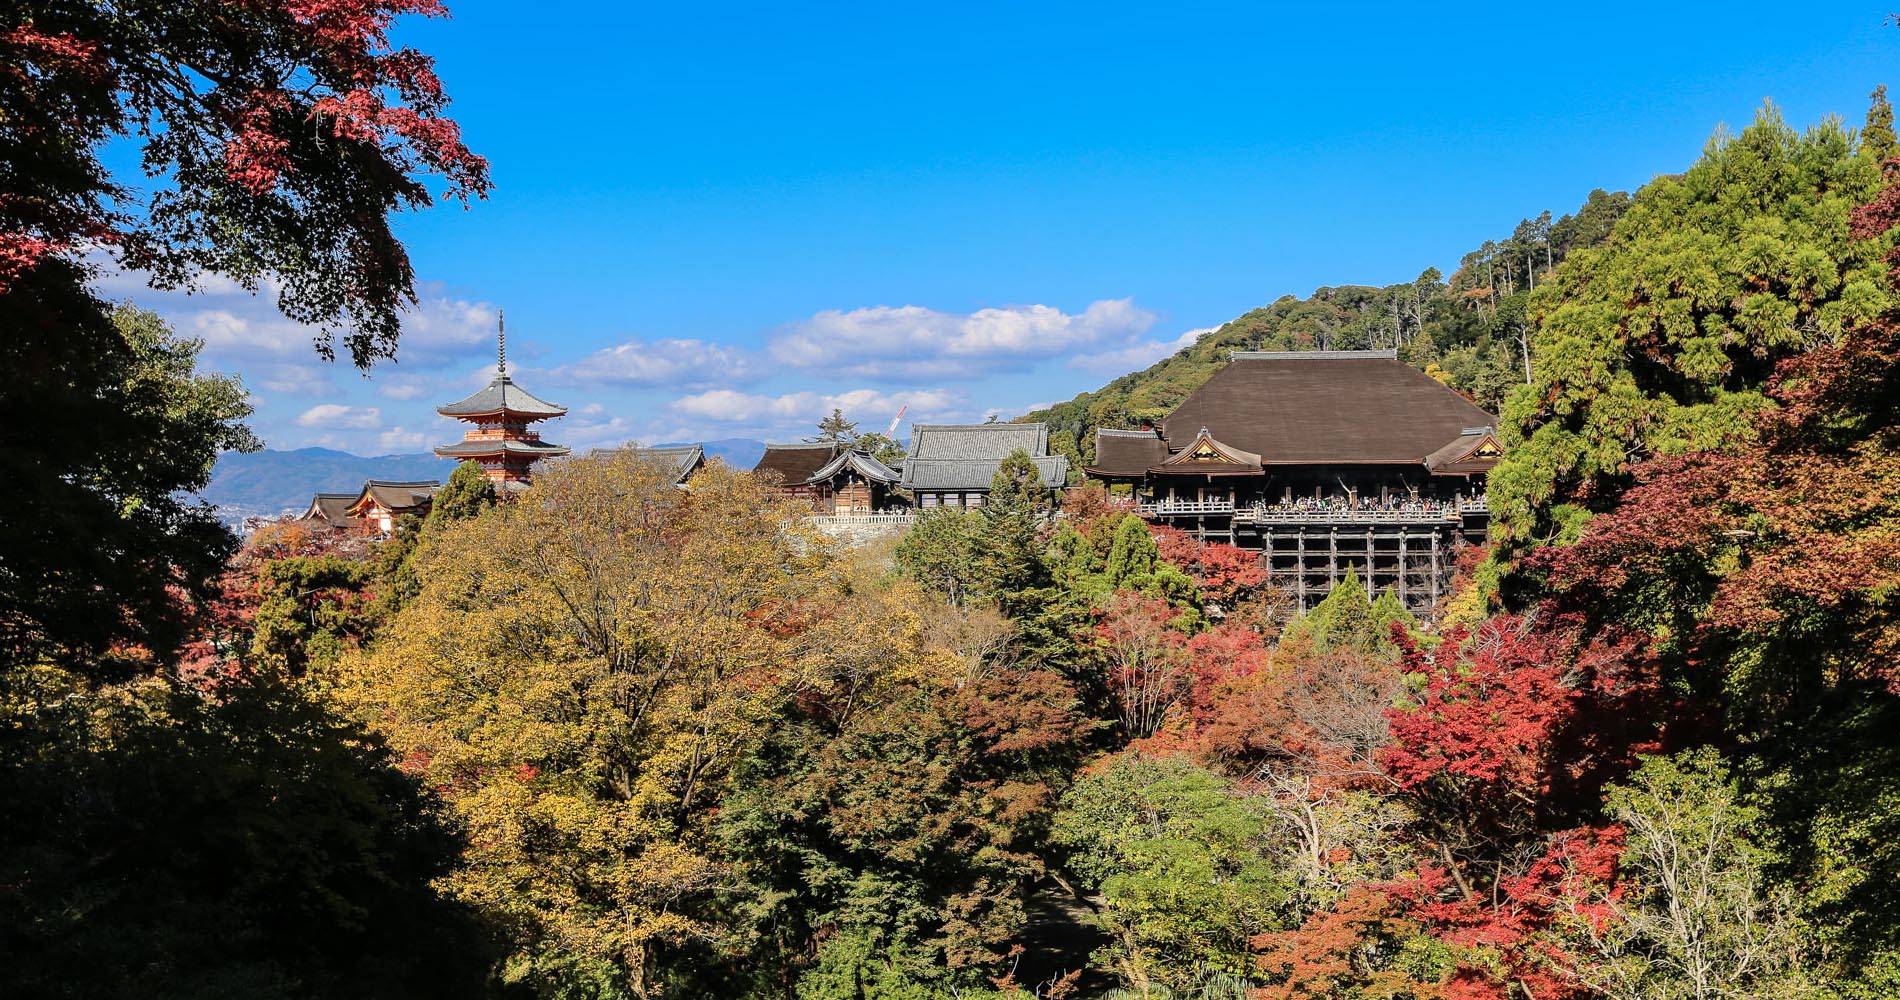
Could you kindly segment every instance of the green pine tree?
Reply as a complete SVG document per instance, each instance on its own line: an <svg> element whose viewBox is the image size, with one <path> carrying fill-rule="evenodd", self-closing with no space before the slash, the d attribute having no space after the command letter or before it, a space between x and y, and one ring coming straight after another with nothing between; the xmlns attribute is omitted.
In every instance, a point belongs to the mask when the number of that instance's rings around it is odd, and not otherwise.
<svg viewBox="0 0 1900 1000"><path fill-rule="evenodd" d="M1396 653L1391 641L1391 626L1396 623L1405 626L1408 631L1416 630L1419 624L1389 588L1375 599L1368 599L1365 586L1354 567L1349 566L1345 574L1319 603L1289 624L1282 636L1283 645L1293 648L1308 648L1319 651L1329 650Z"/></svg>
<svg viewBox="0 0 1900 1000"><path fill-rule="evenodd" d="M1881 163L1900 155L1900 139L1894 130L1894 112L1886 94L1886 88L1884 84L1876 87L1871 96L1872 103L1867 114L1865 125L1860 135L1860 152L1874 158L1876 162Z"/></svg>
<svg viewBox="0 0 1900 1000"><path fill-rule="evenodd" d="M980 565L989 593L1007 608L1015 596L1049 584L1049 573L1038 538L1041 520L1049 505L1049 491L1042 485L1038 468L1025 451L1019 448L1008 455L993 475L990 492L981 511L984 527Z"/></svg>
<svg viewBox="0 0 1900 1000"><path fill-rule="evenodd" d="M845 418L840 409L834 407L829 416L817 423L818 435L807 440L816 443L827 443L847 447L854 446L860 437L856 423Z"/></svg>
<svg viewBox="0 0 1900 1000"><path fill-rule="evenodd" d="M1119 588L1135 577L1152 574L1160 559L1158 549L1146 524L1134 515L1128 515L1117 525L1104 570L1110 588Z"/></svg>

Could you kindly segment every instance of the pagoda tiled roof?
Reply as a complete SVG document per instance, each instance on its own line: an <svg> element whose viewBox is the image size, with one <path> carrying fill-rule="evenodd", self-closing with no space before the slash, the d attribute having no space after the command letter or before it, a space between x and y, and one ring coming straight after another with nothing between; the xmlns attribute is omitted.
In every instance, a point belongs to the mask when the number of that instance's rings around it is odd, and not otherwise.
<svg viewBox="0 0 1900 1000"><path fill-rule="evenodd" d="M459 458L469 458L502 454L541 457L556 457L570 454L570 448L532 439L502 438L487 440L468 440L435 447L435 454L442 457Z"/></svg>
<svg viewBox="0 0 1900 1000"><path fill-rule="evenodd" d="M541 400L514 383L509 376L502 374L490 381L487 386L463 400L437 407L438 413L452 417L467 417L503 413L507 413L539 419L563 416L567 411L566 407Z"/></svg>

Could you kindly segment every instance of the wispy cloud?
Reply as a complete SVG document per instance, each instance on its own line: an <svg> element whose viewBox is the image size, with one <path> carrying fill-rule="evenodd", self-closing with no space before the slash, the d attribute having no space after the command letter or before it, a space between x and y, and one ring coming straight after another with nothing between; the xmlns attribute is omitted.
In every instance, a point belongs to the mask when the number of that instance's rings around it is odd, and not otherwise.
<svg viewBox="0 0 1900 1000"><path fill-rule="evenodd" d="M635 339L595 352L569 364L552 369L547 373L557 381L624 388L700 388L709 386L746 384L756 376L758 365L750 352L737 348L690 339L663 339L649 342Z"/></svg>
<svg viewBox="0 0 1900 1000"><path fill-rule="evenodd" d="M339 404L320 404L304 410L296 419L297 425L314 428L364 430L379 428L382 423L381 409L374 407L356 407Z"/></svg>
<svg viewBox="0 0 1900 1000"><path fill-rule="evenodd" d="M1099 300L1075 315L1044 304L983 309L969 314L947 313L915 305L824 311L773 335L767 348L775 361L808 371L828 371L856 377L969 377L1012 364L1041 359L1100 344L1119 342L1145 333L1157 320L1154 314L1135 305L1132 299Z"/></svg>
<svg viewBox="0 0 1900 1000"><path fill-rule="evenodd" d="M1118 375L1145 369L1156 362L1192 345L1202 336L1215 331L1218 327L1206 327L1188 330L1171 340L1138 339L1118 349L1106 349L1077 355L1069 360L1069 367L1101 375Z"/></svg>
<svg viewBox="0 0 1900 1000"><path fill-rule="evenodd" d="M420 431L411 431L401 426L397 426L381 433L377 439L379 446L385 454L410 453L428 450L430 438L427 433Z"/></svg>
<svg viewBox="0 0 1900 1000"><path fill-rule="evenodd" d="M912 420L950 417L964 410L965 398L961 393L943 389L891 392L866 387L841 393L828 394L808 391L775 395L751 394L725 389L712 390L674 400L671 408L678 413L721 423L775 429L813 424L837 407L850 419L879 424L907 406Z"/></svg>

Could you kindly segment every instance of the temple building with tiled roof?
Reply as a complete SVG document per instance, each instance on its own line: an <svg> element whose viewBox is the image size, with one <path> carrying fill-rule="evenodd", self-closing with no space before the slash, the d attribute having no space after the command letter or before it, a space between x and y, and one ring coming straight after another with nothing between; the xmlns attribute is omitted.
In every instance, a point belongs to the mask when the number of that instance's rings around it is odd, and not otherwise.
<svg viewBox="0 0 1900 1000"><path fill-rule="evenodd" d="M908 506L897 490L900 474L863 449L827 442L783 444L769 444L753 471L774 481L782 493L810 502L816 513L828 515L883 513Z"/></svg>
<svg viewBox="0 0 1900 1000"><path fill-rule="evenodd" d="M901 470L900 487L911 492L920 508L947 506L976 507L985 503L993 477L1005 458L1013 452L1022 449L1035 464L1044 486L1057 489L1066 485L1069 468L1066 456L1050 454L1048 426L1042 423L989 423L966 425L914 425L909 450Z"/></svg>
<svg viewBox="0 0 1900 1000"><path fill-rule="evenodd" d="M1088 477L1132 488L1143 516L1211 540L1266 550L1275 579L1310 607L1351 567L1370 592L1391 588L1414 611L1429 613L1445 593L1457 548L1482 537L1487 521L1485 478L1500 456L1495 417L1425 373L1399 362L1394 351L1330 351L1322 352L1239 352L1155 428L1098 431Z"/></svg>
<svg viewBox="0 0 1900 1000"><path fill-rule="evenodd" d="M296 519L318 527L341 528L354 528L362 526L362 522L351 515L349 509L360 495L360 491L356 493L315 493L309 507Z"/></svg>
<svg viewBox="0 0 1900 1000"><path fill-rule="evenodd" d="M458 460L480 462L488 478L503 489L522 489L531 481L534 462L569 454L569 448L542 441L532 426L536 422L566 415L566 407L539 399L515 383L506 372L505 326L498 335L497 374L485 387L465 399L436 408L438 413L470 424L462 441L434 448L435 455Z"/></svg>
<svg viewBox="0 0 1900 1000"><path fill-rule="evenodd" d="M624 449L638 460L657 463L673 476L673 485L684 487L690 478L706 465L705 447L697 444L652 447L627 446L623 449L603 448L593 449L586 454L590 457L610 456Z"/></svg>
<svg viewBox="0 0 1900 1000"><path fill-rule="evenodd" d="M440 486L439 481L398 481L368 480L346 509L346 516L373 531L386 534L393 531L397 520L405 514L426 516L434 493Z"/></svg>

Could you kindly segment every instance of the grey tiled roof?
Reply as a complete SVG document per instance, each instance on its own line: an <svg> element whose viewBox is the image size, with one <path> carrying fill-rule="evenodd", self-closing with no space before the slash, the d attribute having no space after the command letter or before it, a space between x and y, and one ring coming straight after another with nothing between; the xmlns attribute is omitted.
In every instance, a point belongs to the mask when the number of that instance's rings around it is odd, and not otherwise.
<svg viewBox="0 0 1900 1000"><path fill-rule="evenodd" d="M1040 423L991 423L970 425L914 425L910 450L902 469L900 484L907 489L935 491L986 491L1003 460L1016 449L1027 452L1037 467L1044 485L1057 488L1066 482L1068 465L1066 457L1048 454L1048 425Z"/></svg>
<svg viewBox="0 0 1900 1000"><path fill-rule="evenodd" d="M674 484L681 484L704 464L704 449L700 444L660 447L595 448L588 451L585 456L592 458L608 457L624 451L630 452L637 460L656 462L672 468L675 474Z"/></svg>
<svg viewBox="0 0 1900 1000"><path fill-rule="evenodd" d="M642 460L654 461L670 467L675 471L675 484L682 483L704 464L704 450L700 444L666 447L637 448L633 449L635 455Z"/></svg>
<svg viewBox="0 0 1900 1000"><path fill-rule="evenodd" d="M557 417L567 413L566 407L540 400L517 385L507 375L499 375L481 390L463 400L437 407L439 414L452 417L485 415L505 411L535 417Z"/></svg>
<svg viewBox="0 0 1900 1000"><path fill-rule="evenodd" d="M840 453L829 462L811 475L809 481L815 482L830 479L848 466L867 480L891 484L898 482L899 475L862 449L850 449Z"/></svg>
<svg viewBox="0 0 1900 1000"><path fill-rule="evenodd" d="M914 425L908 460L927 459L973 460L978 459L1000 459L1016 449L1022 449L1033 457L1048 455L1048 427L1042 423L990 423L969 425Z"/></svg>
<svg viewBox="0 0 1900 1000"><path fill-rule="evenodd" d="M905 465L901 481L903 487L914 490L987 491L1004 458L1000 456L993 459L940 459L912 458ZM1053 488L1065 485L1068 467L1067 457L1059 455L1049 456L1032 456L1044 486Z"/></svg>

